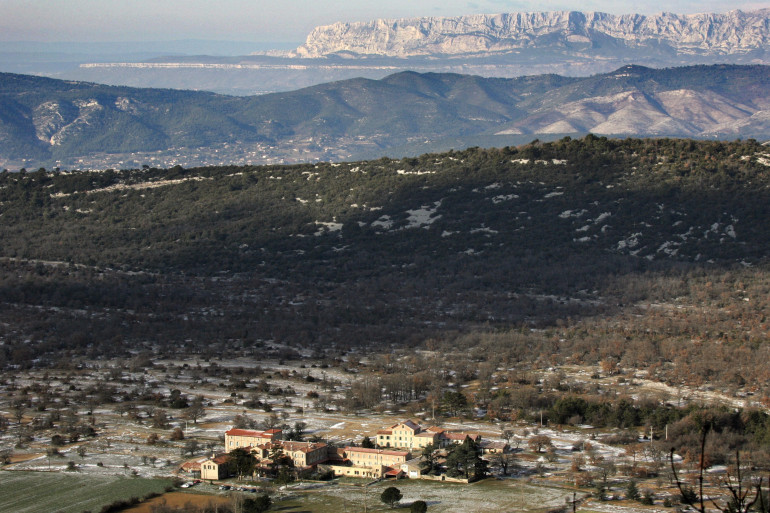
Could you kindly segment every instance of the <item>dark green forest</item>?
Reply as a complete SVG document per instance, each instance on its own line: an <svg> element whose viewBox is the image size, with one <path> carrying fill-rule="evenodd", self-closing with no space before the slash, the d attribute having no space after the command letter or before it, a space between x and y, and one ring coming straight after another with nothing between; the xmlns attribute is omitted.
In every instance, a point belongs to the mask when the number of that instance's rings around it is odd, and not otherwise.
<svg viewBox="0 0 770 513"><path fill-rule="evenodd" d="M223 349L291 358L304 350L331 357L362 348L385 352L424 345L481 359L493 355L501 362L531 361L534 366L568 362L620 364L648 368L662 379L767 385L767 326L770 275L768 269L769 149L755 141L713 142L671 139L611 139L591 136L495 149L476 148L404 159L280 166L106 170L99 172L29 172L0 174L0 365L41 366L79 357L129 356L139 350L215 354Z"/></svg>

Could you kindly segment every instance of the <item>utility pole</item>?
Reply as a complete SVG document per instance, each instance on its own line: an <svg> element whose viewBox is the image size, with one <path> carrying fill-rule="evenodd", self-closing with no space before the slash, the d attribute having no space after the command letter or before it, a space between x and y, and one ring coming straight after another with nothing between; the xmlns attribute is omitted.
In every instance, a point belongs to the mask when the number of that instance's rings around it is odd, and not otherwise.
<svg viewBox="0 0 770 513"><path fill-rule="evenodd" d="M576 513L576 506L578 502L577 498L576 497L576 492L573 492L573 497L571 501L568 497L566 500L567 504L572 504L572 509L573 513Z"/></svg>

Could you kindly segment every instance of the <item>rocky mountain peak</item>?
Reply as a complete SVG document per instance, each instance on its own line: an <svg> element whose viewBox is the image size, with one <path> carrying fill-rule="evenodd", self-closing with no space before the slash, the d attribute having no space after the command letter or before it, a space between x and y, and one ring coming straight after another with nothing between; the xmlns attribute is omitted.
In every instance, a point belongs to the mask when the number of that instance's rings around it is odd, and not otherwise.
<svg viewBox="0 0 770 513"><path fill-rule="evenodd" d="M381 19L367 22L339 23L315 28L308 36L306 42L295 51L295 56L316 58L337 53L405 57L436 55L450 56L504 53L529 49L571 49L614 50L629 48L666 46L681 54L724 55L770 49L770 8L748 12L738 11L685 15L666 13L648 16L638 14L616 15L599 12L558 11L548 12L510 13L453 17L430 17L392 20Z"/></svg>

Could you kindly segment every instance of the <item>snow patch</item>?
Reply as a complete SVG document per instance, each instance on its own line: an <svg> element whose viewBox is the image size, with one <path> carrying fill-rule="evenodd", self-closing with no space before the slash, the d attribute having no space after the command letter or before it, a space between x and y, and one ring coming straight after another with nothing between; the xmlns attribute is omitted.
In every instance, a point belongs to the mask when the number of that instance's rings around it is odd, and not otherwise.
<svg viewBox="0 0 770 513"><path fill-rule="evenodd" d="M559 215L560 218L565 219L573 217L576 218L582 217L583 215L587 213L587 210L583 209L578 211L576 210L566 210L560 214Z"/></svg>
<svg viewBox="0 0 770 513"><path fill-rule="evenodd" d="M392 228L394 221L387 215L383 215L375 221L371 223L371 227L379 227L383 229L388 230Z"/></svg>
<svg viewBox="0 0 770 513"><path fill-rule="evenodd" d="M662 244L657 250L657 254L662 252L670 256L674 256L678 253L678 249L674 248L679 244L671 241L667 241Z"/></svg>
<svg viewBox="0 0 770 513"><path fill-rule="evenodd" d="M314 234L316 236L320 236L326 233L338 232L342 229L343 225L342 223L334 222L325 222L315 221L315 224L320 227Z"/></svg>
<svg viewBox="0 0 770 513"><path fill-rule="evenodd" d="M498 234L499 232L497 231L482 225L482 227L474 229L473 229L469 232L472 234L479 233Z"/></svg>
<svg viewBox="0 0 770 513"><path fill-rule="evenodd" d="M518 199L519 197L518 195L514 194L510 194L508 195L500 195L490 198L490 199L494 204L498 204L505 201L509 201L513 199Z"/></svg>
<svg viewBox="0 0 770 513"><path fill-rule="evenodd" d="M638 238L642 236L642 232L636 232L627 238L618 242L617 247L618 250L622 250L627 248L630 249L636 247L639 243Z"/></svg>
<svg viewBox="0 0 770 513"><path fill-rule="evenodd" d="M434 203L432 208L429 206L425 205L418 209L405 211L408 215L406 228L410 228L427 227L442 217L440 215L436 215L436 211L441 205L441 200Z"/></svg>
<svg viewBox="0 0 770 513"><path fill-rule="evenodd" d="M309 181L314 177L318 177L319 181L320 179L319 173L311 172L307 171L304 171L300 174L305 175L307 175L307 180Z"/></svg>
<svg viewBox="0 0 770 513"><path fill-rule="evenodd" d="M395 172L400 175L420 175L435 174L435 171L407 171L402 169Z"/></svg>

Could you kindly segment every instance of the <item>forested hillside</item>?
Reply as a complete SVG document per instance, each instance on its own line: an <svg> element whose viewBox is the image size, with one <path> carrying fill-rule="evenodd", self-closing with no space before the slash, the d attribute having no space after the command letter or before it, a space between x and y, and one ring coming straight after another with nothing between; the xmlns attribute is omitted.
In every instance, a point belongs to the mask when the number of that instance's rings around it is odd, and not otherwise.
<svg viewBox="0 0 770 513"><path fill-rule="evenodd" d="M592 137L485 150L476 148L409 159L291 166L144 169L64 173L0 173L0 303L0 365L39 365L71 355L125 354L143 348L213 353L225 347L249 352L258 347L289 358L297 350L339 355L351 347L386 348L426 344L512 360L594 362L607 360L648 367L666 377L737 379L724 361L744 365L741 379L767 383L767 314L770 285L767 257L770 244L770 150L754 141L726 143L663 139L616 140Z"/></svg>
<svg viewBox="0 0 770 513"><path fill-rule="evenodd" d="M660 69L626 66L611 73L581 78L545 75L507 79L451 74L402 72L375 81L361 78L323 84L295 91L248 97L233 97L200 92L116 87L0 73L0 167L101 169L164 162L209 164L310 162L320 160L348 160L355 154L382 156L390 148L419 144L428 151L448 138L519 136L523 134L606 134L711 138L770 137L770 68L765 66L732 66L722 65Z"/></svg>

